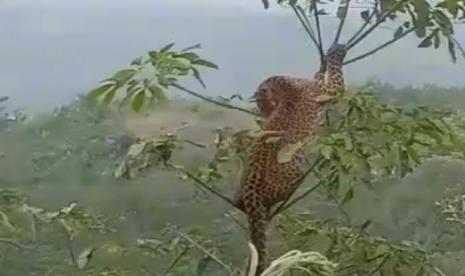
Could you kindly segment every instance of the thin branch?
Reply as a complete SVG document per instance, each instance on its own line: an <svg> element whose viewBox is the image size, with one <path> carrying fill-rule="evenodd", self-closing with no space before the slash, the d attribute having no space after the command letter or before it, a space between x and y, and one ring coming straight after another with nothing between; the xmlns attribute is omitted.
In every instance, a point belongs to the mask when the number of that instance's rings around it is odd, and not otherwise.
<svg viewBox="0 0 465 276"><path fill-rule="evenodd" d="M297 5L291 5L292 8L297 17L304 28L306 32L318 50L320 55L320 60L323 60L323 52L321 46L318 42L312 29L311 30L311 26L305 22L304 17L306 18L305 13L301 14L300 10L295 6Z"/></svg>
<svg viewBox="0 0 465 276"><path fill-rule="evenodd" d="M277 207L273 213L272 213L270 218L272 218L281 212L287 209L301 199L305 197L312 192L321 185L322 182L321 182L310 189L310 192L308 191L301 196L300 196L292 201L288 204L287 204L293 194L294 193L290 193L290 194L287 199L286 199ZM320 156L301 176L294 181L291 185L295 187L294 191L298 189L298 188L303 182L310 173L314 171L315 167L320 164L320 162L324 160Z"/></svg>
<svg viewBox="0 0 465 276"><path fill-rule="evenodd" d="M233 200L222 194L211 187L207 185L207 184L197 177L188 171L182 170L182 172L186 174L186 176L192 180L203 188L207 190L213 194L217 196L229 204L233 207L237 208L238 210L242 211Z"/></svg>
<svg viewBox="0 0 465 276"><path fill-rule="evenodd" d="M386 253L383 259L380 263L376 268L372 270L368 276L372 276L380 270L386 263L391 256L388 252L387 255Z"/></svg>
<svg viewBox="0 0 465 276"><path fill-rule="evenodd" d="M342 30L344 26L345 21L347 16L350 3L351 0L345 0L346 4L343 11L342 18L340 18L340 22L334 39L333 45L334 45L338 44Z"/></svg>
<svg viewBox="0 0 465 276"><path fill-rule="evenodd" d="M244 225L238 220L229 212L225 215L228 217L234 222L243 230L247 233L248 230L246 226Z"/></svg>
<svg viewBox="0 0 465 276"><path fill-rule="evenodd" d="M36 244L37 239L37 235L36 216L33 214L30 215L31 219L31 239L33 244Z"/></svg>
<svg viewBox="0 0 465 276"><path fill-rule="evenodd" d="M233 274L233 270L227 265L217 257L202 246L196 242L186 235L182 233L172 229L167 229L168 231L173 233L179 236L189 242L194 246L201 250L205 254L211 258L219 264L232 275Z"/></svg>
<svg viewBox="0 0 465 276"><path fill-rule="evenodd" d="M448 38L453 41L453 42L457 47L461 53L464 58L465 58L465 50L459 41L456 39L451 35L449 35Z"/></svg>
<svg viewBox="0 0 465 276"><path fill-rule="evenodd" d="M25 250L29 248L28 246L23 245L18 242L15 241L11 239L0 238L0 243L6 244L17 248L18 249Z"/></svg>
<svg viewBox="0 0 465 276"><path fill-rule="evenodd" d="M406 0L404 1L400 1L398 2L394 5L387 11L381 15L373 25L366 31L357 38L351 43L348 45L348 49L350 49L354 47L360 42L374 30L389 16L396 11L399 7L412 1L413 0Z"/></svg>
<svg viewBox="0 0 465 276"><path fill-rule="evenodd" d="M358 56L354 58L348 60L343 63L343 65L346 65L357 61L367 57L390 45L394 43L400 39L404 37L416 29L412 27L404 32L403 34L388 41L377 47L372 50L369 51L364 54Z"/></svg>
<svg viewBox="0 0 465 276"><path fill-rule="evenodd" d="M211 103L230 109L241 111L250 115L257 116L261 116L260 114L252 111L245 108L240 107L217 101L209 97L204 96L196 92L182 86L176 83L174 83L170 85L191 95L201 99L207 102Z"/></svg>
<svg viewBox="0 0 465 276"><path fill-rule="evenodd" d="M188 252L192 247L187 246L173 261L166 271L165 270L165 275L167 275L172 270L185 254L189 253Z"/></svg>
<svg viewBox="0 0 465 276"><path fill-rule="evenodd" d="M381 0L375 0L375 5L372 12L359 29L359 30L354 33L352 37L348 40L347 44L350 45L365 29L371 21L375 15L377 11L379 5L379 1Z"/></svg>
<svg viewBox="0 0 465 276"><path fill-rule="evenodd" d="M75 255L71 236L67 230L63 227L64 229L66 241L66 245L73 265L74 266L77 268L79 268L77 262L77 260L76 255Z"/></svg>
<svg viewBox="0 0 465 276"><path fill-rule="evenodd" d="M283 212L288 209L299 201L303 199L309 195L321 186L325 182L321 181L309 189L301 195L297 197L281 208L276 214L280 212ZM275 215L274 213L273 216Z"/></svg>
<svg viewBox="0 0 465 276"><path fill-rule="evenodd" d="M321 65L324 65L324 48L322 39L320 22L318 10L317 0L313 0L312 3L314 11L315 22L317 30L318 39L318 43L319 47L318 48L320 56L320 61Z"/></svg>
<svg viewBox="0 0 465 276"><path fill-rule="evenodd" d="M14 232L18 231L16 229L11 223L8 216L2 211L0 209L0 223L7 228L10 232Z"/></svg>

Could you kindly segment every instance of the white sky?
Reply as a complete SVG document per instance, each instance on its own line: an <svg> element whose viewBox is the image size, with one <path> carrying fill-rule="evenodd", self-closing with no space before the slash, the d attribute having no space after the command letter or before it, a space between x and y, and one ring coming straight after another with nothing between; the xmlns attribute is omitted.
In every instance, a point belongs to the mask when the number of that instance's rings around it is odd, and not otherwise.
<svg viewBox="0 0 465 276"><path fill-rule="evenodd" d="M260 0L0 0L0 57L2 61L0 65L0 96L8 95L20 106L44 109L65 102L123 67L136 57L174 40L181 47L201 42L203 48L201 54L220 65L220 71L207 71L204 76L208 87L206 94L225 95L236 93L250 93L264 77L276 74L306 75L314 71L317 65L317 54L291 11L277 6L275 0L270 0L271 10L265 11ZM462 59L457 65L450 64L446 49L414 49L419 39L411 36L373 56L348 67L348 80L362 81L374 75L392 83L402 84L433 82L442 84L465 85L463 80L464 64ZM359 54L392 37L392 30L383 29L376 32L351 54ZM354 13L347 21L344 33L351 34L360 27L359 9L353 9ZM322 21L325 38L330 38L338 22L336 18L326 18ZM462 24L461 32L457 29L457 38L465 44L465 31ZM335 1L333 11L339 2ZM358 0L352 0L356 5Z"/></svg>

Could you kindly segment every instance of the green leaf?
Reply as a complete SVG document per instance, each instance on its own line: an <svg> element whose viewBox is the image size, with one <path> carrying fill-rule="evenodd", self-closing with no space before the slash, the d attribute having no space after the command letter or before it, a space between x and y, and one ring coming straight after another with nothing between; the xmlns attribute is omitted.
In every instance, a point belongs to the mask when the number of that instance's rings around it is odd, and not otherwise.
<svg viewBox="0 0 465 276"><path fill-rule="evenodd" d="M416 164L420 164L421 162L418 154L417 151L410 146L406 146L406 149L409 156Z"/></svg>
<svg viewBox="0 0 465 276"><path fill-rule="evenodd" d="M94 100L102 96L108 91L111 89L113 89L116 87L116 83L115 82L111 82L100 86L92 90L88 93L87 97Z"/></svg>
<svg viewBox="0 0 465 276"><path fill-rule="evenodd" d="M219 67L215 64L209 61L202 59L198 59L194 61L192 61L192 64L203 66L215 69L219 69Z"/></svg>
<svg viewBox="0 0 465 276"><path fill-rule="evenodd" d="M446 6L448 11L451 13L454 18L457 17L458 11L459 11L459 7L458 2L460 1L454 0L445 0Z"/></svg>
<svg viewBox="0 0 465 276"><path fill-rule="evenodd" d="M265 9L268 9L269 8L269 4L268 0L262 0L263 5Z"/></svg>
<svg viewBox="0 0 465 276"><path fill-rule="evenodd" d="M333 148L330 146L323 146L321 149L321 154L328 160L330 160L333 152Z"/></svg>
<svg viewBox="0 0 465 276"><path fill-rule="evenodd" d="M200 83L203 88L206 88L206 86L202 78L201 77L200 72L195 67L191 67L191 69L193 73L194 78Z"/></svg>
<svg viewBox="0 0 465 276"><path fill-rule="evenodd" d="M108 91L105 96L103 100L103 104L104 106L108 106L113 99L116 94L116 85L115 87Z"/></svg>
<svg viewBox="0 0 465 276"><path fill-rule="evenodd" d="M151 60L156 60L158 55L158 52L154 50L152 50L148 52L148 54Z"/></svg>
<svg viewBox="0 0 465 276"><path fill-rule="evenodd" d="M191 67L191 63L190 60L182 58L176 58L172 60L172 66L177 69L181 71L183 71L188 72Z"/></svg>
<svg viewBox="0 0 465 276"><path fill-rule="evenodd" d="M399 160L400 176L403 177L409 172L411 171L411 168L409 166L409 157L406 150L405 151L403 147L398 147L399 153L398 152Z"/></svg>
<svg viewBox="0 0 465 276"><path fill-rule="evenodd" d="M352 185L346 192L340 203L341 206L346 204L347 203L351 200L353 199L354 195L354 188Z"/></svg>
<svg viewBox="0 0 465 276"><path fill-rule="evenodd" d="M421 267L420 268L415 274L415 276L424 276L425 274L425 272L423 266Z"/></svg>
<svg viewBox="0 0 465 276"><path fill-rule="evenodd" d="M448 35L452 35L454 32L452 22L451 22L449 17L446 15L440 10L434 10L434 15L436 20L440 27L443 34L447 36Z"/></svg>
<svg viewBox="0 0 465 276"><path fill-rule="evenodd" d="M139 57L135 59L129 64L134 65L141 65L142 63L143 57Z"/></svg>
<svg viewBox="0 0 465 276"><path fill-rule="evenodd" d="M131 69L123 69L114 74L112 78L110 79L117 81L119 85L123 85L125 83L134 76L137 72L137 70Z"/></svg>
<svg viewBox="0 0 465 276"><path fill-rule="evenodd" d="M453 63L456 63L457 58L456 54L455 45L454 41L449 37L448 38L448 47L449 53L451 57Z"/></svg>
<svg viewBox="0 0 465 276"><path fill-rule="evenodd" d="M171 42L173 43L170 43L161 48L159 52L162 53L164 53L171 49L175 44L175 42Z"/></svg>
<svg viewBox="0 0 465 276"><path fill-rule="evenodd" d="M353 147L352 138L348 136L344 136L343 138L344 142L345 150L350 151L354 148Z"/></svg>
<svg viewBox="0 0 465 276"><path fill-rule="evenodd" d="M426 28L422 27L417 27L415 30L416 35L420 38L422 38L426 36Z"/></svg>
<svg viewBox="0 0 465 276"><path fill-rule="evenodd" d="M161 74L157 74L156 76L158 84L165 88L169 88L167 87L173 82L169 82L171 81L165 76Z"/></svg>
<svg viewBox="0 0 465 276"><path fill-rule="evenodd" d="M440 39L438 31L437 33L436 31L433 37L434 48L437 49L439 48L440 44Z"/></svg>
<svg viewBox="0 0 465 276"><path fill-rule="evenodd" d="M130 97L131 97L136 93L143 89L144 89L142 85L141 85L140 82L136 83L130 86L128 86L127 91L127 96Z"/></svg>
<svg viewBox="0 0 465 276"><path fill-rule="evenodd" d="M200 276L204 274L208 266L212 260L209 256L202 258L199 262L197 266L197 271L196 275Z"/></svg>
<svg viewBox="0 0 465 276"><path fill-rule="evenodd" d="M168 100L166 96L165 92L162 87L159 86L155 84L153 84L147 87L147 88L153 97L160 102L165 102Z"/></svg>
<svg viewBox="0 0 465 276"><path fill-rule="evenodd" d="M181 52L185 52L196 49L200 49L201 48L201 44L200 43L190 46L187 47L181 50Z"/></svg>
<svg viewBox="0 0 465 276"><path fill-rule="evenodd" d="M185 53L173 55L173 57L179 58L183 58L189 60L191 62L195 61L200 59L199 55L195 53L191 52L186 52L188 53Z"/></svg>
<svg viewBox="0 0 465 276"><path fill-rule="evenodd" d="M394 33L394 38L396 38L396 39L401 37L404 31L402 26L399 26L395 32Z"/></svg>
<svg viewBox="0 0 465 276"><path fill-rule="evenodd" d="M82 270L85 268L91 259L96 248L88 248L90 249L85 249L78 257L76 261L76 264L79 269Z"/></svg>
<svg viewBox="0 0 465 276"><path fill-rule="evenodd" d="M145 97L145 91L142 91L137 94L136 95L132 101L131 104L132 109L136 112L139 112L141 109L144 103Z"/></svg>
<svg viewBox="0 0 465 276"><path fill-rule="evenodd" d="M369 23L370 18L370 14L369 10L364 10L366 11L362 11L360 14L361 18L366 22Z"/></svg>
<svg viewBox="0 0 465 276"><path fill-rule="evenodd" d="M429 36L424 39L423 40L418 46L418 48L427 48L431 46L432 44L432 40L431 36Z"/></svg>
<svg viewBox="0 0 465 276"><path fill-rule="evenodd" d="M426 27L428 25L430 12L430 7L429 3L425 0L413 0L412 3L416 12L417 16L416 21L416 27L422 29Z"/></svg>

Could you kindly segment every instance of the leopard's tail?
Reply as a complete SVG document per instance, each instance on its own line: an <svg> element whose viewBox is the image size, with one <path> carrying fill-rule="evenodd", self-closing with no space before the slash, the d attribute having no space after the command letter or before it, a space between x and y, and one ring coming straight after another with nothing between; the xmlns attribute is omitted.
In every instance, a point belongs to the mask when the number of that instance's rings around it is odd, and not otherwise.
<svg viewBox="0 0 465 276"><path fill-rule="evenodd" d="M269 264L268 254L266 244L266 231L269 220L269 216L268 211L263 204L256 204L249 210L248 214L248 218L250 238L252 243L255 247L257 251L258 255L258 263L256 272L256 276L259 276L266 268Z"/></svg>

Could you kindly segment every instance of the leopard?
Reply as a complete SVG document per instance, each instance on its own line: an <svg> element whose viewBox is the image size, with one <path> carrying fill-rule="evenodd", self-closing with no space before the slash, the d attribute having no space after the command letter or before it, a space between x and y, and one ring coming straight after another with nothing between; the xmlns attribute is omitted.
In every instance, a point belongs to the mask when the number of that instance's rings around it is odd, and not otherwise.
<svg viewBox="0 0 465 276"><path fill-rule="evenodd" d="M318 135L325 103L318 99L322 96L333 96L344 89L343 63L346 53L346 46L342 44L335 44L329 48L324 58L324 62L313 78L302 78L283 75L277 75L267 78L259 85L255 94L257 105L260 113L264 119L261 125L264 134L259 136L253 144L246 162L239 185L234 198L235 205L247 215L250 240L258 252L258 263L255 275L260 275L269 264L269 259L266 245L267 241L266 231L271 219L272 209L277 203L282 202L289 198L297 188L297 181L303 173L304 167L304 154L303 149L298 149L289 162L279 162L277 156L279 151L288 145L298 143L309 137Z"/></svg>

